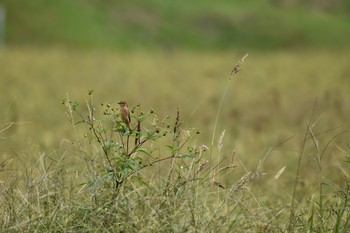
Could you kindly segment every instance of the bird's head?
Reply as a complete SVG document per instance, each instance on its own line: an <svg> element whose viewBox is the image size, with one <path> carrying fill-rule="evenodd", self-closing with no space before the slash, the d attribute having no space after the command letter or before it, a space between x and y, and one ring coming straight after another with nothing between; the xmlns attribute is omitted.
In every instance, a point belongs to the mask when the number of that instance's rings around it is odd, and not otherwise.
<svg viewBox="0 0 350 233"><path fill-rule="evenodd" d="M123 107L127 106L127 103L125 101L121 101L117 103L121 106L119 107Z"/></svg>

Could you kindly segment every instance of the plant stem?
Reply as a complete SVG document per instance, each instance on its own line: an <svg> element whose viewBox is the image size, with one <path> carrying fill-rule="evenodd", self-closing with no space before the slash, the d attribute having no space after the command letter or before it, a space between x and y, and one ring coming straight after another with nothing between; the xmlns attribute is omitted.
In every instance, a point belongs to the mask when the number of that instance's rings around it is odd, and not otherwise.
<svg viewBox="0 0 350 233"><path fill-rule="evenodd" d="M211 161L213 150L215 137L217 126L218 121L221 110L226 94L228 90L229 84L231 80L230 78L228 81L228 83L225 87L219 106L216 117L214 124L214 128L213 128L211 144L210 149L210 157L209 161Z"/></svg>

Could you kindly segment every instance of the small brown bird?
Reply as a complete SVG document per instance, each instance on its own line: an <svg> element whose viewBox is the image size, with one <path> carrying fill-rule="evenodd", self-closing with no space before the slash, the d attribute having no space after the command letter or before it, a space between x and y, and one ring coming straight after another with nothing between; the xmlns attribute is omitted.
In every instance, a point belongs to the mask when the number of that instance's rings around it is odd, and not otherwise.
<svg viewBox="0 0 350 233"><path fill-rule="evenodd" d="M125 101L121 101L118 103L120 106L120 115L122 120L127 126L130 131L131 131L130 124L131 120L130 116L130 112L129 112L127 103Z"/></svg>

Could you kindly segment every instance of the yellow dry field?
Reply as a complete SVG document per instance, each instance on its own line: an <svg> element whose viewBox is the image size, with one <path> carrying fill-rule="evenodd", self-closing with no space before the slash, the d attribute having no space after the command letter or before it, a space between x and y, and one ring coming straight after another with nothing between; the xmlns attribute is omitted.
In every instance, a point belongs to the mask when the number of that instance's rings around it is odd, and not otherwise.
<svg viewBox="0 0 350 233"><path fill-rule="evenodd" d="M74 131L66 116L62 100L67 97L80 103L82 108L90 90L94 90L94 101L98 109L102 102L114 105L121 100L126 100L131 107L140 104L143 110L154 109L160 119L170 115L170 123L175 121L177 108L179 108L183 129L194 128L200 131L199 135L194 135L190 143L197 146L204 144L211 147L213 130L218 115L217 126L213 142L215 156L231 158L232 151L236 150L235 159L236 169L221 182L236 178L257 167L260 161L265 175L260 181L270 185L262 187L256 182L257 189L268 189L277 191L276 196L288 199L291 191L294 180L301 145L308 126L316 137L317 142L307 135L305 154L302 158L300 188L313 192L315 187L309 184L318 183L320 166L317 160L317 152L322 156L322 177L338 185L342 184L344 177L348 177L346 158L350 152L348 131L350 127L350 51L283 51L275 52L251 51L242 66L242 70L229 82L231 69L246 51L200 52L178 51L160 51L156 52L140 51L125 52L111 51L82 51L59 49L6 48L0 51L1 125L2 129L14 122L10 128L1 132L1 158L9 157L14 153L23 156L30 153L34 157L41 153L49 154L54 151L73 150L68 145L74 137ZM220 135L223 135L221 153L215 153ZM223 105L219 112L220 101L223 97ZM284 192L278 194L281 187Z"/></svg>

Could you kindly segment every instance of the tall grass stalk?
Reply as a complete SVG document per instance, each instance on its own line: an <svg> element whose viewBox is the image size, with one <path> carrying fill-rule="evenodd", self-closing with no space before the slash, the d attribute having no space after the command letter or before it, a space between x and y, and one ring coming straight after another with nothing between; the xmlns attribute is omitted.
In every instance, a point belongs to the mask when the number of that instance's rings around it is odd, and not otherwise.
<svg viewBox="0 0 350 233"><path fill-rule="evenodd" d="M215 137L220 114L223 104L224 101L230 86L230 83L233 77L234 76L240 71L241 71L240 67L243 62L247 58L248 54L245 54L232 69L231 74L223 91L217 112L216 116L212 133L210 148L209 162L210 161L212 161L212 156L213 154ZM215 177L220 169L219 164L221 163L220 152L222 146L222 142L224 134L224 130L218 142L218 155L217 162L218 166L212 170L212 183L216 185ZM219 205L220 201L220 187L221 186L217 185L217 202Z"/></svg>
<svg viewBox="0 0 350 233"><path fill-rule="evenodd" d="M313 125L309 127L308 126L308 131L312 140L313 143L316 150L315 159L317 162L318 167L319 171L318 179L319 193L319 201L318 206L319 210L317 215L319 219L320 225L317 230L319 232L324 232L328 231L325 228L326 224L325 223L326 221L324 216L324 212L326 211L324 206L325 204L323 188L324 184L325 185L323 172L322 159L325 154L326 151L329 146L334 140L336 138L342 134L346 132L344 131L339 133L332 137L327 143L322 151L321 150L319 145L319 141L316 134L314 133L313 129L318 120L318 118ZM329 131L331 130L327 130L327 132ZM339 231L334 231L337 232Z"/></svg>
<svg viewBox="0 0 350 233"><path fill-rule="evenodd" d="M227 93L230 86L231 85L229 85L233 77L240 71L241 71L240 67L241 65L248 56L248 53L242 57L239 61L233 68L231 72L231 76L230 77L227 81L227 85L226 85L222 95L221 98L215 120L212 134L210 150L210 160L211 162L213 152L214 144L215 137L216 133L217 126L220 114L223 104L225 98Z"/></svg>
<svg viewBox="0 0 350 233"><path fill-rule="evenodd" d="M294 228L295 222L295 204L296 200L295 200L297 185L299 181L299 180L301 165L302 158L304 154L305 146L306 142L308 138L309 132L309 128L313 119L315 111L317 101L315 101L312 111L310 119L306 126L307 128L303 139L301 143L300 149L298 157L298 161L297 166L296 173L294 181L292 194L290 207L291 205L290 213L288 229L289 232L292 232Z"/></svg>

